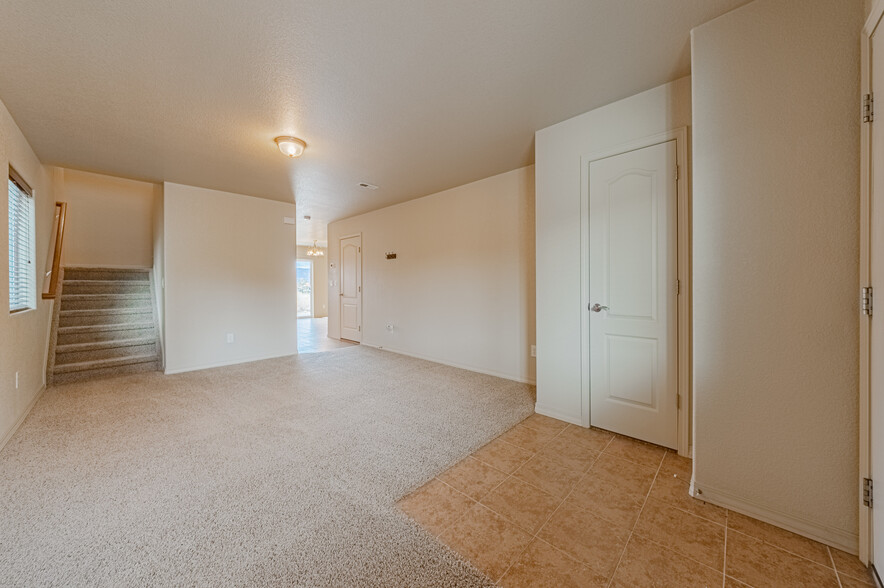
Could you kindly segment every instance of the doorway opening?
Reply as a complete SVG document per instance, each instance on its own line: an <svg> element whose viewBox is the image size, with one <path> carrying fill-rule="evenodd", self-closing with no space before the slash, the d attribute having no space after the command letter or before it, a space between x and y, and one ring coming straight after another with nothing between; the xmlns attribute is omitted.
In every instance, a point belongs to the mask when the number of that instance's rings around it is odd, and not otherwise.
<svg viewBox="0 0 884 588"><path fill-rule="evenodd" d="M296 267L297 293L297 314L298 318L311 318L314 316L313 291L313 262L310 260L296 260Z"/></svg>
<svg viewBox="0 0 884 588"><path fill-rule="evenodd" d="M314 261L309 259L297 259L296 264L297 302L298 352L302 354L327 351L349 347L354 344L344 341L339 341L328 337L328 318L325 314L326 303L323 285L325 279L322 265L317 268ZM319 299L315 298L319 290Z"/></svg>

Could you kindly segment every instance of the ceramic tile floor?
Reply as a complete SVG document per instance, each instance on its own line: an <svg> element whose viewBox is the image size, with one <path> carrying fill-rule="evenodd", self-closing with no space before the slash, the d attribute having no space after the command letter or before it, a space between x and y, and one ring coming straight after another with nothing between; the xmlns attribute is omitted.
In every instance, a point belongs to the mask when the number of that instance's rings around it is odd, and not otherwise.
<svg viewBox="0 0 884 588"><path fill-rule="evenodd" d="M298 353L308 353L321 352L350 347L357 344L349 342L333 339L328 337L328 318L298 318Z"/></svg>
<svg viewBox="0 0 884 588"><path fill-rule="evenodd" d="M596 429L585 429L535 414L400 501L399 506L404 512L502 586L597 587L686 587L761 588L773 587L856 588L874 585L856 557L734 512L695 499L687 495L692 462L665 449Z"/></svg>

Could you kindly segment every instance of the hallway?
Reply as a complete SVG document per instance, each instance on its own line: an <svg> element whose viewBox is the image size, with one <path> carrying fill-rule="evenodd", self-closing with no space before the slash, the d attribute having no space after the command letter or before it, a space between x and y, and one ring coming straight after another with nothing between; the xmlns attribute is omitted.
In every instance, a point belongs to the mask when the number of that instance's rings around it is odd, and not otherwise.
<svg viewBox="0 0 884 588"><path fill-rule="evenodd" d="M298 353L312 353L329 351L352 346L356 344L334 339L328 338L328 317L321 318L298 318Z"/></svg>

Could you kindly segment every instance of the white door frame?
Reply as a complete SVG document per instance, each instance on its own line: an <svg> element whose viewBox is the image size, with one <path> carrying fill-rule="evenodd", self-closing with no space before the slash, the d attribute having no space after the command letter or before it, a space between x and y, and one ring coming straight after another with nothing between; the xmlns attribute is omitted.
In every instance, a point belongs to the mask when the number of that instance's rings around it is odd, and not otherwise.
<svg viewBox="0 0 884 588"><path fill-rule="evenodd" d="M869 563L871 553L872 533L871 509L863 505L862 494L862 483L864 478L869 478L871 470L871 408L870 371L871 367L870 344L870 320L866 317L861 317L859 328L860 339L859 360L859 475L858 480L859 536L859 559L865 564ZM870 150L871 130L868 124L861 125L860 222L860 283L858 287L869 285L871 274L870 270L871 200L871 155ZM877 0L864 26L861 37L861 95L871 92L871 37L884 17L884 0Z"/></svg>
<svg viewBox="0 0 884 588"><path fill-rule="evenodd" d="M363 243L362 236L362 232L358 232L338 237L338 250L339 274L338 279L339 285L338 289L340 293L342 285L341 283L343 268L343 261L340 254L342 241L351 238L356 237L360 237L360 250ZM364 277L362 274L362 254L359 258L360 267L359 272L360 280L358 293L360 312L360 327L362 322L362 317L364 314L363 297L361 287ZM340 294L337 301L338 309L338 339L342 340L343 316L341 310Z"/></svg>
<svg viewBox="0 0 884 588"><path fill-rule="evenodd" d="M591 422L590 407L590 317L588 309L589 295L589 165L594 161L676 140L677 163L680 169L677 181L677 277L679 284L677 329L678 333L677 353L679 406L678 411L678 454L687 457L692 457L690 442L691 422L691 340L690 227L690 163L688 157L688 127L683 127L646 137L581 157L581 358L582 426L589 427Z"/></svg>

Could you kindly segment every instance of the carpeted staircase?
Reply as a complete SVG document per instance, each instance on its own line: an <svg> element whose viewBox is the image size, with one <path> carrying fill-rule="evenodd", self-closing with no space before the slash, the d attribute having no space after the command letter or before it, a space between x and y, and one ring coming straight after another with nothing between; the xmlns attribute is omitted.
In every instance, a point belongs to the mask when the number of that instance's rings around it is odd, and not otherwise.
<svg viewBox="0 0 884 588"><path fill-rule="evenodd" d="M60 384L108 376L159 370L160 362L157 324L149 269L94 268L68 268L64 270L60 287L59 304L53 324L53 343L50 348L49 384Z"/></svg>

